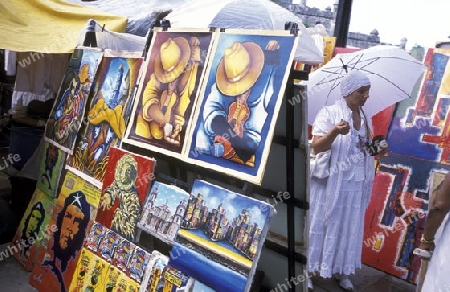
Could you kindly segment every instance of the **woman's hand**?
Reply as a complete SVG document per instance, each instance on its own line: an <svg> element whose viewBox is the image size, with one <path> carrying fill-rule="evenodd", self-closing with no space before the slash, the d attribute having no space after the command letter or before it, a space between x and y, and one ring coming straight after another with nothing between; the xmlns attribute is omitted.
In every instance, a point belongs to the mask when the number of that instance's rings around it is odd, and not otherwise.
<svg viewBox="0 0 450 292"><path fill-rule="evenodd" d="M348 122L344 120L340 120L342 121L335 125L333 129L339 134L342 135L346 135L348 134L350 130L350 126Z"/></svg>

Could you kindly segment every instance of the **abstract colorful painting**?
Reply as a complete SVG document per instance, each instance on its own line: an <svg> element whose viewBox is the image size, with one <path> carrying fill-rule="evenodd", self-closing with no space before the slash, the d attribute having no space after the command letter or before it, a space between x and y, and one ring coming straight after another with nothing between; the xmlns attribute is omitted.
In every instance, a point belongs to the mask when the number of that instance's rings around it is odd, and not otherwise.
<svg viewBox="0 0 450 292"><path fill-rule="evenodd" d="M188 200L190 196L186 191L173 185L168 185L155 181L147 197L147 200L144 206L141 218L138 224L139 228L155 236L164 241L171 243L173 242L180 228L186 209Z"/></svg>
<svg viewBox="0 0 450 292"><path fill-rule="evenodd" d="M85 108L93 81L102 58L103 53L101 50L93 48L85 48L81 47L75 49L71 56L68 66L66 70L57 96L55 100L53 108L47 121L45 133L45 139L57 146L67 153L72 154L75 144L78 131L84 121Z"/></svg>
<svg viewBox="0 0 450 292"><path fill-rule="evenodd" d="M365 217L365 230L362 257L363 263L413 283L417 282L420 266L420 259L411 252L419 245L428 208L430 198L436 185L437 174L450 171L450 160L448 155L450 138L449 134L450 125L448 101L450 84L449 63L450 49L430 49L426 55L425 62L428 68L421 85L414 97L403 101L399 103L391 122L387 137L389 145L389 156L381 159L376 175L371 199Z"/></svg>
<svg viewBox="0 0 450 292"><path fill-rule="evenodd" d="M65 291L69 288L78 260L83 243L88 233L96 215L96 210L101 192L99 189L78 177L69 171L65 177L59 193L53 215L49 223L52 234L46 248L40 250L31 274L29 278L29 282L40 291Z"/></svg>
<svg viewBox="0 0 450 292"><path fill-rule="evenodd" d="M249 291L254 273L270 222L275 210L270 204L236 193L201 180L196 180L193 185L181 226L172 249L169 265L185 273L215 290L222 291Z"/></svg>
<svg viewBox="0 0 450 292"><path fill-rule="evenodd" d="M211 46L213 33L207 30L203 31L184 32L168 31L158 31L154 35L148 57L145 64L145 75L140 79L138 100L135 104L124 142L179 158L186 140L187 129L191 124L191 118L198 94L199 85L203 79Z"/></svg>
<svg viewBox="0 0 450 292"><path fill-rule="evenodd" d="M256 184L260 184L263 176L266 162L269 152L275 124L284 93L286 82L290 71L297 42L294 36L282 32L278 35L260 35L253 35L251 31L246 34L225 33L219 34L214 42L211 58L199 98L193 126L189 135L189 146L184 154L191 163L216 170Z"/></svg>
<svg viewBox="0 0 450 292"><path fill-rule="evenodd" d="M49 197L38 189L36 189L23 216L10 245L9 249L20 264L24 266L25 270L31 271L35 262L36 256L41 247L45 247L52 233L51 226L48 224L52 215L54 206L56 201L53 197Z"/></svg>
<svg viewBox="0 0 450 292"><path fill-rule="evenodd" d="M36 188L38 189L50 197L56 197L58 193L58 189L59 181L63 166L65 162L66 153L57 147L52 143L44 142L45 148L43 157L41 157L41 161L38 175L36 184Z"/></svg>
<svg viewBox="0 0 450 292"><path fill-rule="evenodd" d="M103 182L102 195L97 216L96 221L131 241L135 242L137 229L136 225L141 216L143 206L151 184L153 179L153 174L156 163L154 159L136 154L117 148L112 148L110 152Z"/></svg>
<svg viewBox="0 0 450 292"><path fill-rule="evenodd" d="M135 89L140 67L142 62L141 52L117 52L105 50L97 75L91 89L91 95L86 106L86 119L79 131L79 135L72 155L67 157L67 167L81 176L95 184L99 187L101 187L109 157L110 148L118 146L125 133L131 110Z"/></svg>

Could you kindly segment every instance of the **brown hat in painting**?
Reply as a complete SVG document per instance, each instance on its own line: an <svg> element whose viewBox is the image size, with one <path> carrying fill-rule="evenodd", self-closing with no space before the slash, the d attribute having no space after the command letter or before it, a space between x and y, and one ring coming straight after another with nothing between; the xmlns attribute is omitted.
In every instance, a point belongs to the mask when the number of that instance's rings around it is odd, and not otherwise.
<svg viewBox="0 0 450 292"><path fill-rule="evenodd" d="M253 42L246 42L242 43L238 42L234 42L233 45L225 50L224 55L217 68L216 79L218 89L225 95L234 96L242 94L252 87L260 75L264 64L264 54L260 46Z"/></svg>
<svg viewBox="0 0 450 292"><path fill-rule="evenodd" d="M173 81L180 76L189 60L191 52L190 47L188 41L182 37L178 37L173 39L169 38L161 45L159 51L155 57L154 72L156 77L160 82L167 83Z"/></svg>

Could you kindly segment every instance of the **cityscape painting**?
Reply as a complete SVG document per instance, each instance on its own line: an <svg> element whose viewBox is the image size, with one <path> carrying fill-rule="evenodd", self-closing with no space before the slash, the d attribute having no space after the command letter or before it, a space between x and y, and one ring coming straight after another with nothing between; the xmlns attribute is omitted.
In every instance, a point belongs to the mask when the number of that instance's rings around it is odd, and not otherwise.
<svg viewBox="0 0 450 292"><path fill-rule="evenodd" d="M219 291L246 291L251 284L253 275L266 234L270 220L275 212L273 207L268 204L211 184L201 180L196 180L193 185L177 237L173 247L169 264L174 267L184 272L208 286ZM221 275L219 280L217 274Z"/></svg>

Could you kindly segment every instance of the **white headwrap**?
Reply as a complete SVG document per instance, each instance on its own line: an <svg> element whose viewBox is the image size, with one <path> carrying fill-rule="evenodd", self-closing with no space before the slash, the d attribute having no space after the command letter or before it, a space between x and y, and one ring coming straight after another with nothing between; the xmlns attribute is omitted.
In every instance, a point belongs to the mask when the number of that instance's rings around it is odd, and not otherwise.
<svg viewBox="0 0 450 292"><path fill-rule="evenodd" d="M364 86L370 86L371 84L369 78L358 70L353 70L343 77L343 78L340 85L341 93L342 96L345 97L352 93L358 89Z"/></svg>

